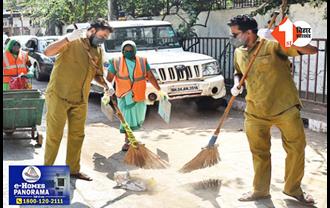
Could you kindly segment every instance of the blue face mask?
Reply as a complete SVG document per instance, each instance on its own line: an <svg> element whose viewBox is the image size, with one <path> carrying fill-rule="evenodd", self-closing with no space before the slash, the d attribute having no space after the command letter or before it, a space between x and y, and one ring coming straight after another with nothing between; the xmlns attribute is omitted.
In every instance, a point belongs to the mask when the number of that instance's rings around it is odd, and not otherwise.
<svg viewBox="0 0 330 208"><path fill-rule="evenodd" d="M123 54L125 58L132 59L136 56L135 55L134 51L124 51Z"/></svg>

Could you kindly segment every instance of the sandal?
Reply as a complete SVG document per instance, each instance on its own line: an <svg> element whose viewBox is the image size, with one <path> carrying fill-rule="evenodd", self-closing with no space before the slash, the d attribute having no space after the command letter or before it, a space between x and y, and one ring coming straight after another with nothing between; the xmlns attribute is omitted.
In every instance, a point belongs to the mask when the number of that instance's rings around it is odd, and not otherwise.
<svg viewBox="0 0 330 208"><path fill-rule="evenodd" d="M267 194L269 195L262 195L264 196L256 195L251 191L249 192L245 193L237 200L244 202L250 201L254 201L263 199L267 199L271 198L271 195Z"/></svg>
<svg viewBox="0 0 330 208"><path fill-rule="evenodd" d="M128 150L130 146L130 144L129 143L125 143L122 147L122 151L124 151L124 152L128 151Z"/></svg>
<svg viewBox="0 0 330 208"><path fill-rule="evenodd" d="M294 198L298 201L306 205L312 205L316 204L315 200L313 198L310 194L306 194L304 191L303 194L296 196L290 195L284 192L284 191L282 192L286 195Z"/></svg>
<svg viewBox="0 0 330 208"><path fill-rule="evenodd" d="M75 174L70 174L70 177L73 178L84 180L88 181L92 181L93 179L87 175L83 173L80 172Z"/></svg>

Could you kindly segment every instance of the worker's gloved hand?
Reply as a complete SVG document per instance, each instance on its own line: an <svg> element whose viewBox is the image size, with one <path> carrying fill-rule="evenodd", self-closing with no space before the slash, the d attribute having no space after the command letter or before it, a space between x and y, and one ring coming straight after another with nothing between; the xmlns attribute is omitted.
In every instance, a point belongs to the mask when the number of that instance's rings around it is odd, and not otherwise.
<svg viewBox="0 0 330 208"><path fill-rule="evenodd" d="M168 99L168 94L165 92L161 90L157 91L159 92L160 98L163 99L161 100Z"/></svg>
<svg viewBox="0 0 330 208"><path fill-rule="evenodd" d="M111 88L110 86L109 90L107 90L105 91L103 96L101 100L102 104L105 105L109 104L110 100L110 97L114 95L115 93L115 91L112 86Z"/></svg>
<svg viewBox="0 0 330 208"><path fill-rule="evenodd" d="M234 85L231 89L231 94L234 96L236 96L242 93L244 88L242 85L239 90L238 87L239 84L238 83Z"/></svg>
<svg viewBox="0 0 330 208"><path fill-rule="evenodd" d="M82 37L83 35L83 33L84 29L77 29L75 30L71 33L70 33L65 36L69 42L76 40Z"/></svg>
<svg viewBox="0 0 330 208"><path fill-rule="evenodd" d="M20 78L29 78L27 74L22 73L17 76Z"/></svg>
<svg viewBox="0 0 330 208"><path fill-rule="evenodd" d="M25 75L28 79L32 79L34 77L34 73L31 71L30 71Z"/></svg>
<svg viewBox="0 0 330 208"><path fill-rule="evenodd" d="M272 34L271 34L273 30L271 29L265 28L261 28L260 30L259 28L257 35L260 37L268 40L277 41L273 36Z"/></svg>
<svg viewBox="0 0 330 208"><path fill-rule="evenodd" d="M104 93L103 97L102 97L101 101L103 105L108 105L110 101L110 97L108 93Z"/></svg>

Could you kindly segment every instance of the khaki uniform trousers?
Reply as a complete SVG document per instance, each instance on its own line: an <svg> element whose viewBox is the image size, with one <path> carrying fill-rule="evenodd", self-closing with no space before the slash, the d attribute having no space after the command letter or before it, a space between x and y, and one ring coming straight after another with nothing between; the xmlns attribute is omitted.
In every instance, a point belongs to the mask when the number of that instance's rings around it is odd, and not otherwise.
<svg viewBox="0 0 330 208"><path fill-rule="evenodd" d="M304 173L304 160L305 158L304 151L306 144L303 122L300 116L300 110L295 106L278 115L266 118L262 118L246 113L245 114L245 129L248 139L251 152L252 152L254 169L254 177L253 184L255 195L268 195L269 193L271 177L271 156L270 151L271 145L270 138L271 140L270 130L272 125L278 127L281 132L282 138L282 145L287 154L285 162L285 175L284 179L285 181L284 192L291 195L299 195L303 193L301 189L301 183Z"/></svg>
<svg viewBox="0 0 330 208"><path fill-rule="evenodd" d="M80 159L82 144L85 136L84 131L85 124L87 111L87 104L73 104L66 101L62 99L53 93L49 93L51 94L46 94L46 103L47 107L46 120L46 143L44 161L44 165L53 165L57 156L61 140L63 136L63 130L67 119L68 121L68 133L67 146L66 163L70 168L70 173L74 174L80 172Z"/></svg>

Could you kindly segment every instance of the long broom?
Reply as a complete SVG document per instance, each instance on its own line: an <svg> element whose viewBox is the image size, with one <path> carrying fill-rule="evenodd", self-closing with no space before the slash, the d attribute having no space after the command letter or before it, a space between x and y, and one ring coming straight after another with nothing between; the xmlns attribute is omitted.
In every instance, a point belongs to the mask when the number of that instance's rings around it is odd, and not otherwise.
<svg viewBox="0 0 330 208"><path fill-rule="evenodd" d="M129 143L130 141L130 146L124 158L124 162L128 164L147 169L167 168L169 165L167 162L162 160L159 156L155 154L146 148L144 144L139 143L135 138L132 131L127 123L124 118L119 108L118 108L116 100L112 96L111 99L117 115L128 137ZM103 85L105 91L109 91L109 88L103 76L103 70L98 68L97 62L97 58L92 56L90 52L90 47L83 41L83 47L85 48L88 55L91 61L91 63L96 72L95 80ZM78 28L75 23L74 25L75 29L79 29Z"/></svg>
<svg viewBox="0 0 330 208"><path fill-rule="evenodd" d="M202 149L199 154L198 154L190 161L183 166L179 171L183 173L191 172L191 171L208 167L210 167L216 164L220 161L220 158L218 150L218 143L216 146L215 143L216 141L220 132L220 130L223 124L225 119L226 119L231 108L234 100L235 100L236 96L232 96L223 114L220 119L217 127L207 146L202 148ZM265 39L262 38L248 65L247 71L246 72L241 79L238 86L239 90L244 83L255 59L259 52L265 40ZM270 29L274 23L276 19L276 18L279 14L279 12L274 12L272 16L272 18L268 25L268 29Z"/></svg>

